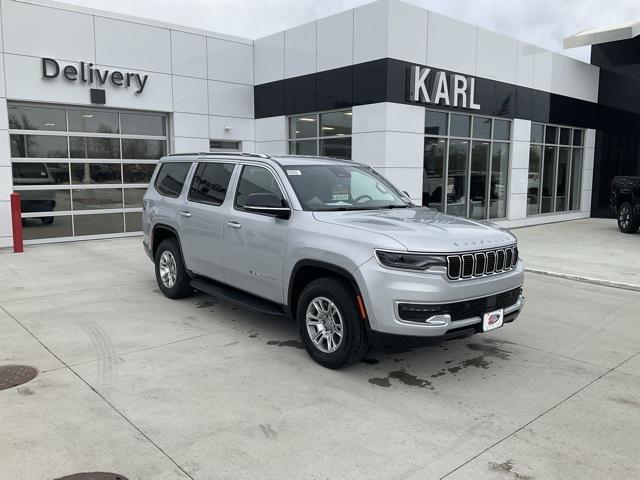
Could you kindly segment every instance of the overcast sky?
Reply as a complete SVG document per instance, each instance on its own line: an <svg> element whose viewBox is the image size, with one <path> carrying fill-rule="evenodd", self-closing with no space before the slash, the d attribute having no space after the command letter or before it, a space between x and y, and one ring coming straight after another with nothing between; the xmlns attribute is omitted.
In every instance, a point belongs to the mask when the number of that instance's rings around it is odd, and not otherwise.
<svg viewBox="0 0 640 480"><path fill-rule="evenodd" d="M621 24L640 20L640 0L407 0L417 5L554 51L562 51L562 38L589 28ZM371 0L108 0L65 0L69 3L143 17L254 39L364 4ZM589 47L563 51L567 54L585 61L589 61Z"/></svg>

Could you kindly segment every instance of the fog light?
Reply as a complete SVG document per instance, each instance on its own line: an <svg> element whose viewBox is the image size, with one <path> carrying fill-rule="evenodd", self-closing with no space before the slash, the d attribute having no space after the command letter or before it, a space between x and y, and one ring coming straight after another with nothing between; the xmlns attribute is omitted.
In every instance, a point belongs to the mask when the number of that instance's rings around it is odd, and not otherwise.
<svg viewBox="0 0 640 480"><path fill-rule="evenodd" d="M443 314L441 307L436 305L416 304L402 303L398 305L398 312L399 316L402 320L423 321L433 316Z"/></svg>

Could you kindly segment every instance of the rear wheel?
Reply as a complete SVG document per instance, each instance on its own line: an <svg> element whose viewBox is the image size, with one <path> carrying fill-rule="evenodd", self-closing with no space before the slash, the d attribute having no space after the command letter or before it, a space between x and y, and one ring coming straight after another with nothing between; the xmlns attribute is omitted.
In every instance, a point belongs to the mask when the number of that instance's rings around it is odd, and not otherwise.
<svg viewBox="0 0 640 480"><path fill-rule="evenodd" d="M193 290L190 284L190 278L185 269L179 247L175 239L166 239L159 245L155 255L155 270L158 286L165 296L172 299L183 298L192 294Z"/></svg>
<svg viewBox="0 0 640 480"><path fill-rule="evenodd" d="M623 202L618 209L618 217L617 215L618 226L621 232L626 233L633 233L637 232L640 225L639 220L633 209L631 202Z"/></svg>
<svg viewBox="0 0 640 480"><path fill-rule="evenodd" d="M359 362L366 354L369 348L363 321L357 310L354 290L346 282L335 278L322 278L313 281L305 287L298 302L297 313L297 320L299 331L308 353L316 362L325 367L335 369L344 367Z"/></svg>

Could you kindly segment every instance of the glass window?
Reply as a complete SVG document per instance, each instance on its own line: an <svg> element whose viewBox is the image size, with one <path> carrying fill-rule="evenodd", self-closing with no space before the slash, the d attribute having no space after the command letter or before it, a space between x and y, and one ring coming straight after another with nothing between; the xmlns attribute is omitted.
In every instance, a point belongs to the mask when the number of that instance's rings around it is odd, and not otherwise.
<svg viewBox="0 0 640 480"><path fill-rule="evenodd" d="M424 151L423 186L422 205L441 211L443 211L443 186L445 166L445 158L447 143L447 139L430 138L425 138Z"/></svg>
<svg viewBox="0 0 640 480"><path fill-rule="evenodd" d="M562 145L571 145L571 129L569 128L560 128L560 138L559 143Z"/></svg>
<svg viewBox="0 0 640 480"><path fill-rule="evenodd" d="M116 138L77 137L69 137L70 158L77 158L106 159L120 159L120 140Z"/></svg>
<svg viewBox="0 0 640 480"><path fill-rule="evenodd" d="M71 179L73 184L116 183L121 183L121 165L118 163L71 163Z"/></svg>
<svg viewBox="0 0 640 480"><path fill-rule="evenodd" d="M548 125L545 129L545 143L550 144L557 144L558 142L558 128L554 126L550 126Z"/></svg>
<svg viewBox="0 0 640 480"><path fill-rule="evenodd" d="M555 171L557 147L550 146L546 146L544 150L542 184L541 209L541 213L548 213L553 211L553 199L555 179Z"/></svg>
<svg viewBox="0 0 640 480"><path fill-rule="evenodd" d="M286 167L285 171L304 210L318 211L339 210L362 210L377 209L383 207L407 207L408 202L401 193L386 180L368 167L336 164L330 165L296 166Z"/></svg>
<svg viewBox="0 0 640 480"><path fill-rule="evenodd" d="M568 177L568 173L570 156L570 148L561 147L559 149L556 188L555 211L559 212L567 210Z"/></svg>
<svg viewBox="0 0 640 480"><path fill-rule="evenodd" d="M142 231L142 212L125 212L125 228L127 232L138 232Z"/></svg>
<svg viewBox="0 0 640 480"><path fill-rule="evenodd" d="M351 158L351 140L350 136L345 138L320 139L320 155L324 156L348 159Z"/></svg>
<svg viewBox="0 0 640 480"><path fill-rule="evenodd" d="M472 145L470 181L470 191L469 196L470 200L469 211L469 217L477 219L482 219L486 218L487 200L487 180L489 168L489 159L490 143L485 141L474 141Z"/></svg>
<svg viewBox="0 0 640 480"><path fill-rule="evenodd" d="M166 136L166 118L164 115L160 115L132 113L120 113L120 119L122 134L161 136Z"/></svg>
<svg viewBox="0 0 640 480"><path fill-rule="evenodd" d="M492 148L491 173L489 218L491 219L498 218L502 218L506 217L506 208L508 187L507 189L509 156L509 144L494 142Z"/></svg>
<svg viewBox="0 0 640 480"><path fill-rule="evenodd" d="M69 163L16 163L12 163L13 185L17 186L24 185L48 185L69 184Z"/></svg>
<svg viewBox="0 0 640 480"><path fill-rule="evenodd" d="M66 131L66 117L64 108L30 106L12 105L8 105L9 129L33 130Z"/></svg>
<svg viewBox="0 0 640 480"><path fill-rule="evenodd" d="M450 214L460 216L466 216L467 212L467 174L469 151L469 140L461 140L451 139L449 142L449 152L446 205L446 211Z"/></svg>
<svg viewBox="0 0 640 480"><path fill-rule="evenodd" d="M471 115L452 114L450 116L450 135L456 137L470 137Z"/></svg>
<svg viewBox="0 0 640 480"><path fill-rule="evenodd" d="M527 190L527 215L536 214L539 212L541 172L542 146L538 145L531 145L529 153L528 187Z"/></svg>
<svg viewBox="0 0 640 480"><path fill-rule="evenodd" d="M122 158L125 159L144 160L149 159L153 160L158 159L166 155L167 141L165 140L131 139L122 138Z"/></svg>
<svg viewBox="0 0 640 480"><path fill-rule="evenodd" d="M72 196L73 210L90 210L123 208L123 193L121 188L102 188L98 189L72 189Z"/></svg>
<svg viewBox="0 0 640 480"><path fill-rule="evenodd" d="M277 182L272 173L263 167L251 166L248 165L243 167L236 194L235 205L238 209L243 209L249 196L258 193L270 193L279 197L282 203L284 198Z"/></svg>
<svg viewBox="0 0 640 480"><path fill-rule="evenodd" d="M176 198L179 197L184 185L186 177L192 164L190 163L184 162L177 163L165 163L161 165L160 170L155 181L155 189L162 195Z"/></svg>
<svg viewBox="0 0 640 480"><path fill-rule="evenodd" d="M22 213L46 212L61 211L67 211L71 210L70 194L69 190L26 190L20 191L21 209Z"/></svg>
<svg viewBox="0 0 640 480"><path fill-rule="evenodd" d="M144 194L147 189L141 188L124 188L124 208L142 208L142 203Z"/></svg>
<svg viewBox="0 0 640 480"><path fill-rule="evenodd" d="M429 110L425 110L425 134L432 135L439 135L444 136L448 134L448 130L447 126L448 122L448 114L444 112Z"/></svg>
<svg viewBox="0 0 640 480"><path fill-rule="evenodd" d="M188 199L194 202L203 203L213 205L221 205L224 201L231 176L234 168L234 164L215 163L199 163L193 178L191 186L189 190Z"/></svg>
<svg viewBox="0 0 640 480"><path fill-rule="evenodd" d="M332 112L320 114L320 136L338 136L351 135L352 131L352 117L351 112L339 111L341 112Z"/></svg>
<svg viewBox="0 0 640 480"><path fill-rule="evenodd" d="M493 136L494 140L502 140L506 141L510 140L510 122L505 120L499 120L495 119L494 122L494 129Z"/></svg>
<svg viewBox="0 0 640 480"><path fill-rule="evenodd" d="M219 140L211 139L209 142L210 151L241 151L241 141Z"/></svg>
<svg viewBox="0 0 640 480"><path fill-rule="evenodd" d="M492 120L491 118L474 116L473 121L473 137L481 139L491 139L491 128Z"/></svg>
<svg viewBox="0 0 640 480"><path fill-rule="evenodd" d="M317 146L317 139L312 140L296 141L289 141L289 153L299 155L318 155Z"/></svg>
<svg viewBox="0 0 640 480"><path fill-rule="evenodd" d="M123 163L123 183L148 183L152 176L156 166L156 164L147 164L127 163Z"/></svg>
<svg viewBox="0 0 640 480"><path fill-rule="evenodd" d="M118 113L100 110L82 110L68 109L69 127L69 131L74 132L106 133L113 134L119 133L118 118Z"/></svg>
<svg viewBox="0 0 640 480"><path fill-rule="evenodd" d="M103 214L75 215L73 219L76 236L109 234L116 233L122 233L124 230L123 217L123 213L110 213L108 214Z"/></svg>
<svg viewBox="0 0 640 480"><path fill-rule="evenodd" d="M583 135L584 131L582 130L574 129L573 132L573 145L576 146L582 146L583 144Z"/></svg>
<svg viewBox="0 0 640 480"><path fill-rule="evenodd" d="M65 136L34 135L10 134L11 154L12 158L68 158L67 137Z"/></svg>
<svg viewBox="0 0 640 480"><path fill-rule="evenodd" d="M23 232L24 240L30 240L54 238L69 237L73 236L72 223L72 216L45 216L36 218L22 218Z"/></svg>
<svg viewBox="0 0 640 480"><path fill-rule="evenodd" d="M582 164L582 149L573 149L572 152L571 171L570 176L570 189L569 206L570 210L576 210L580 209L581 186Z"/></svg>
<svg viewBox="0 0 640 480"><path fill-rule="evenodd" d="M304 115L300 116L292 117L289 120L289 129L290 127L289 138L293 139L300 138L309 138L318 136L318 121L316 115Z"/></svg>
<svg viewBox="0 0 640 480"><path fill-rule="evenodd" d="M543 140L544 126L541 124L532 123L531 130L531 143L543 143Z"/></svg>

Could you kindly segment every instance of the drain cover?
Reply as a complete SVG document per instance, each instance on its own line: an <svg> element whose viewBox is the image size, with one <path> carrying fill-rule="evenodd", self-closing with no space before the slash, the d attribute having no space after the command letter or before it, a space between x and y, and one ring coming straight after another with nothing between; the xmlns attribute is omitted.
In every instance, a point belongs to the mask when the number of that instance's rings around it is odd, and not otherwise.
<svg viewBox="0 0 640 480"><path fill-rule="evenodd" d="M37 376L38 372L35 368L23 365L6 365L4 366L0 366L0 390L3 390L15 387L25 383L31 380Z"/></svg>
<svg viewBox="0 0 640 480"><path fill-rule="evenodd" d="M88 473L79 473L59 478L55 480L129 480L122 475L112 473L100 472L90 472Z"/></svg>

